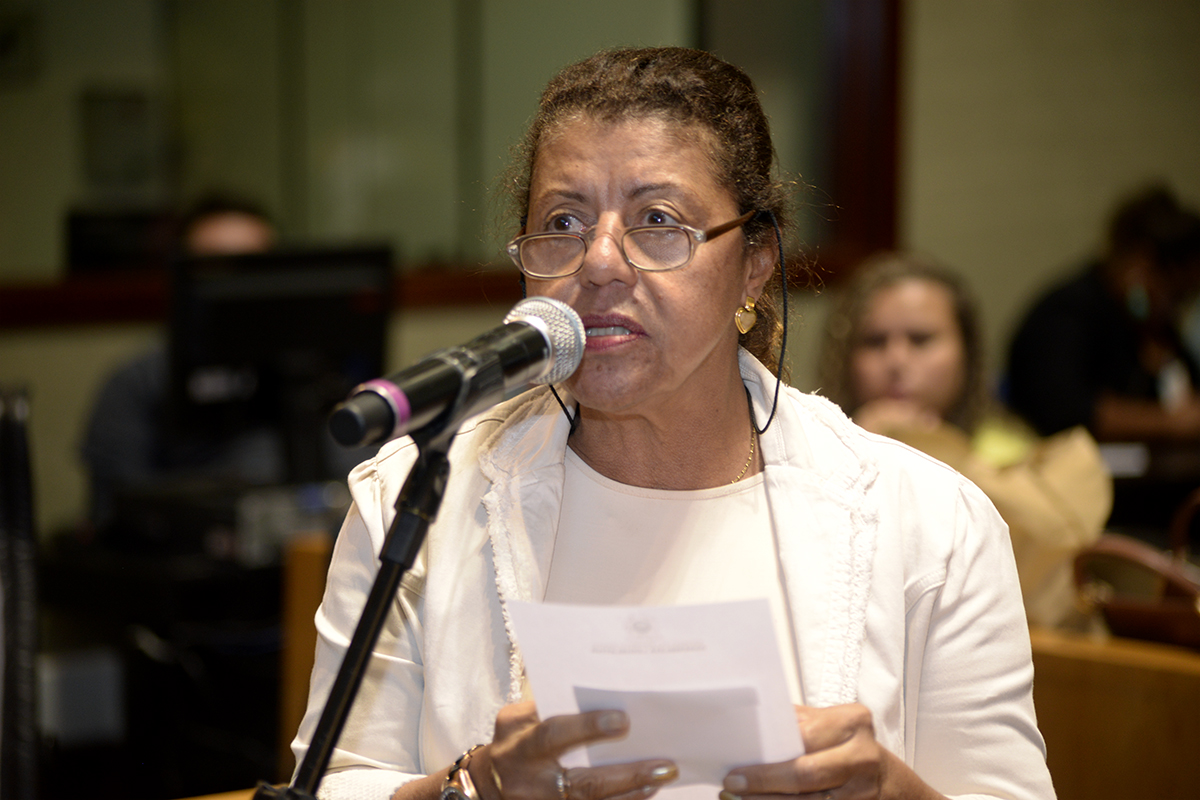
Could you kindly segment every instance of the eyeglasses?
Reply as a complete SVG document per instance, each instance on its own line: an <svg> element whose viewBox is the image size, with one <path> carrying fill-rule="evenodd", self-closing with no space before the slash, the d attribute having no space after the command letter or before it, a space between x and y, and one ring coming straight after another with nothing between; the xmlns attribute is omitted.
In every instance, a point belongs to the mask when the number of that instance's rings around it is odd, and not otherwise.
<svg viewBox="0 0 1200 800"><path fill-rule="evenodd" d="M751 211L729 222L704 230L684 225L661 225L633 227L624 231L619 240L621 254L630 265L641 271L658 272L678 269L690 263L699 245L742 226L757 213ZM529 277L547 279L568 277L581 271L588 245L595 235L594 229L585 233L535 233L516 237L506 247L506 251L518 267Z"/></svg>

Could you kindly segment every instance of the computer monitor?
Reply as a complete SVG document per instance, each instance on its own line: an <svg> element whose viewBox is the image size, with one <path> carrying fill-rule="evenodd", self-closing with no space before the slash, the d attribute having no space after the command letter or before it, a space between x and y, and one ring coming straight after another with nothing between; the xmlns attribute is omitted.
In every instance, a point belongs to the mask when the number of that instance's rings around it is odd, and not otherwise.
<svg viewBox="0 0 1200 800"><path fill-rule="evenodd" d="M260 428L273 429L282 439L288 483L344 478L346 473L330 461L327 413L358 383L380 375L384 369L386 328L392 301L392 258L387 247L348 247L328 249L282 250L258 254L180 258L173 263L169 337L170 385L167 419L172 435L197 441L216 441Z"/></svg>

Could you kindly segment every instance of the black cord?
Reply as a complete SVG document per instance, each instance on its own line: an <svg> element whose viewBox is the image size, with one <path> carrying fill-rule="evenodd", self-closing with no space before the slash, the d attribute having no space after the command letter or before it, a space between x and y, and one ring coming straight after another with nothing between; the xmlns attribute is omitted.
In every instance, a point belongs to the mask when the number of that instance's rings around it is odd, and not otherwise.
<svg viewBox="0 0 1200 800"><path fill-rule="evenodd" d="M577 405L575 416L571 415L553 385L549 385L549 388L569 422L569 429L568 438L576 432L579 424L579 411ZM522 299L527 298L527 289L526 278L523 272L519 272L519 281ZM522 230L524 230L525 223L525 219L522 217Z"/></svg>
<svg viewBox="0 0 1200 800"><path fill-rule="evenodd" d="M580 415L578 405L576 407L576 412L574 416L571 415L561 398L555 389L553 385L549 385L550 390L554 396L563 412L569 422L569 429L568 438L575 433L578 427Z"/></svg>
<svg viewBox="0 0 1200 800"><path fill-rule="evenodd" d="M788 289L787 272L781 230L773 211L766 210L761 213L768 215L776 233L782 288L782 314L783 329L781 339L779 362L777 366L777 381L775 389L771 412L766 423L761 430L755 427L756 433L760 436L766 432L773 420L777 409L781 383L781 377L786 350L788 327Z"/></svg>

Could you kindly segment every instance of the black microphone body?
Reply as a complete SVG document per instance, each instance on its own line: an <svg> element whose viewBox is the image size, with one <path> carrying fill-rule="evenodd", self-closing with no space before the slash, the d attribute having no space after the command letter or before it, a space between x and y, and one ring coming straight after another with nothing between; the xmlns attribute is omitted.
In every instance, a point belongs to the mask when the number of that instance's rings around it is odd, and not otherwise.
<svg viewBox="0 0 1200 800"><path fill-rule="evenodd" d="M501 401L511 390L533 383L551 383L569 376L577 368L583 352L584 330L578 315L564 303L537 296L518 303L502 325L462 345L437 351L398 373L361 384L331 414L328 425L335 440L348 448L376 444L434 424L443 429Z"/></svg>

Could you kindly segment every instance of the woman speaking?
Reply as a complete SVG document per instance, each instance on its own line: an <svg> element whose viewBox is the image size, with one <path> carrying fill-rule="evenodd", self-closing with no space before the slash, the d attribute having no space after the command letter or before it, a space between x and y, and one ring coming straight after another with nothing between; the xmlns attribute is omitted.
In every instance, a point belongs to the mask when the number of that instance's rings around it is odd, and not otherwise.
<svg viewBox="0 0 1200 800"><path fill-rule="evenodd" d="M622 711L600 711L542 719L531 696L507 609L510 601L667 606L765 597L770 607L805 754L784 763L741 765L724 777L723 797L1053 797L1032 703L1030 647L1014 562L1003 522L984 495L955 471L898 443L865 433L828 402L779 384L781 256L788 188L776 175L768 123L745 73L705 52L678 48L610 50L566 68L546 86L511 181L520 229L507 248L532 294L553 297L577 310L588 333L582 363L566 382L526 392L464 423L450 452L451 472L443 507L398 595L321 788L322 797L513 800L645 799L678 777L678 765L659 759L564 770L559 759L571 749L627 734L631 722ZM385 447L350 477L355 504L339 536L317 625L320 636L308 710L293 748L301 759L371 584L396 497L417 453L404 438Z"/></svg>

